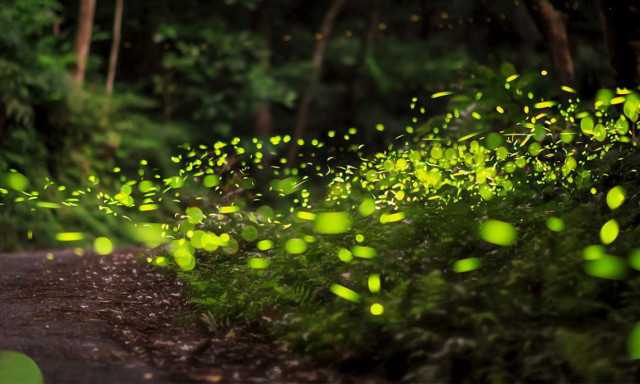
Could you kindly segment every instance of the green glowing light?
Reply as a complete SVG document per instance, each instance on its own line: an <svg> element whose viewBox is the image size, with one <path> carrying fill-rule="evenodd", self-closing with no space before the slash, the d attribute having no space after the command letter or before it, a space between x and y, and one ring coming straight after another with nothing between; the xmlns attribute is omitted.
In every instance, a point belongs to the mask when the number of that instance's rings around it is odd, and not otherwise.
<svg viewBox="0 0 640 384"><path fill-rule="evenodd" d="M369 290L371 293L375 293L379 292L381 288L381 284L380 275L378 274L373 274L368 277L368 286Z"/></svg>
<svg viewBox="0 0 640 384"><path fill-rule="evenodd" d="M606 199L607 204L610 209L614 210L621 206L625 199L626 194L624 188L620 186L616 186L610 190L607 194Z"/></svg>
<svg viewBox="0 0 640 384"><path fill-rule="evenodd" d="M296 214L296 216L300 219L305 220L312 221L316 219L316 214L309 212L302 211L298 211Z"/></svg>
<svg viewBox="0 0 640 384"><path fill-rule="evenodd" d="M37 206L41 208L54 209L58 209L61 207L60 204L55 203L51 202L46 202L42 201L40 202L36 202L36 206Z"/></svg>
<svg viewBox="0 0 640 384"><path fill-rule="evenodd" d="M351 228L352 221L351 218L347 212L327 212L318 214L314 224L314 228L316 232L324 234L338 234L346 232Z"/></svg>
<svg viewBox="0 0 640 384"><path fill-rule="evenodd" d="M249 267L255 269L264 269L268 267L269 263L267 260L260 258L249 258L248 263Z"/></svg>
<svg viewBox="0 0 640 384"><path fill-rule="evenodd" d="M563 220L559 218L555 217L551 217L547 219L546 224L548 228L552 231L556 232L560 232L564 230L565 226L565 224Z"/></svg>
<svg viewBox="0 0 640 384"><path fill-rule="evenodd" d="M245 227L244 227L241 234L243 239L250 242L257 240L259 233L257 228L253 226L247 226Z"/></svg>
<svg viewBox="0 0 640 384"><path fill-rule="evenodd" d="M618 236L619 232L619 226L616 220L612 219L605 223L602 227L600 231L600 237L603 244L609 244L616 240Z"/></svg>
<svg viewBox="0 0 640 384"><path fill-rule="evenodd" d="M342 248L338 250L338 256L340 260L346 263L348 263L352 261L353 257L352 253L348 249Z"/></svg>
<svg viewBox="0 0 640 384"><path fill-rule="evenodd" d="M459 260L454 263L453 267L453 271L457 273L461 273L468 272L478 269L481 265L481 259L473 257Z"/></svg>
<svg viewBox="0 0 640 384"><path fill-rule="evenodd" d="M227 214L239 212L240 211L240 207L236 206L224 206L219 208L219 212L223 214Z"/></svg>
<svg viewBox="0 0 640 384"><path fill-rule="evenodd" d="M189 223L193 224L197 224L201 222L204 216L204 215L201 209L197 207L188 207L186 210L187 218Z"/></svg>
<svg viewBox="0 0 640 384"><path fill-rule="evenodd" d="M109 239L105 237L99 237L95 239L93 246L95 252L100 255L106 255L110 254L113 250L113 245L110 239Z"/></svg>
<svg viewBox="0 0 640 384"><path fill-rule="evenodd" d="M265 251L273 248L273 241L269 240L262 240L258 242L256 246L261 251Z"/></svg>
<svg viewBox="0 0 640 384"><path fill-rule="evenodd" d="M56 240L60 241L67 242L79 241L84 239L84 234L80 232L61 232L56 235Z"/></svg>
<svg viewBox="0 0 640 384"><path fill-rule="evenodd" d="M370 215L374 213L376 209L376 205L374 200L370 198L365 198L359 206L359 212L361 216L365 217Z"/></svg>
<svg viewBox="0 0 640 384"><path fill-rule="evenodd" d="M629 265L633 268L637 270L640 270L640 249L634 249L630 252L629 259Z"/></svg>
<svg viewBox="0 0 640 384"><path fill-rule="evenodd" d="M156 204L143 204L139 206L139 211L143 212L152 211L159 209L159 206Z"/></svg>
<svg viewBox="0 0 640 384"><path fill-rule="evenodd" d="M144 180L139 183L138 186L139 191L143 193L146 193L150 191L154 188L154 186L152 182L148 180Z"/></svg>
<svg viewBox="0 0 640 384"><path fill-rule="evenodd" d="M384 306L378 303L375 303L371 305L370 310L371 314L375 316L378 316L383 314L384 312Z"/></svg>
<svg viewBox="0 0 640 384"><path fill-rule="evenodd" d="M360 299L360 295L354 291L341 285L337 284L332 284L329 290L337 296L349 301L354 302L358 302Z"/></svg>
<svg viewBox="0 0 640 384"><path fill-rule="evenodd" d="M216 175L208 175L203 178L203 185L208 188L211 188L217 186L219 183L219 177Z"/></svg>
<svg viewBox="0 0 640 384"><path fill-rule="evenodd" d="M30 358L22 353L11 351L0 351L0 382L5 383L36 384L44 384L44 379L42 374L36 363Z"/></svg>
<svg viewBox="0 0 640 384"><path fill-rule="evenodd" d="M628 357L633 360L640 359L640 321L634 325L629 335L627 343Z"/></svg>
<svg viewBox="0 0 640 384"><path fill-rule="evenodd" d="M308 246L306 242L302 239L298 238L294 238L287 240L285 244L285 249L288 253L293 254L300 254L306 251Z"/></svg>
<svg viewBox="0 0 640 384"><path fill-rule="evenodd" d="M192 270L195 266L195 259L193 255L191 250L186 247L182 246L178 248L173 252L174 259L176 263L182 270L187 271Z"/></svg>
<svg viewBox="0 0 640 384"><path fill-rule="evenodd" d="M508 223L496 220L488 220L481 224L479 234L482 239L490 243L503 246L508 246L514 244L516 240L517 233L514 227Z"/></svg>
<svg viewBox="0 0 640 384"><path fill-rule="evenodd" d="M614 256L606 255L602 255L601 257L595 260L585 261L585 269L588 274L595 277L616 280L624 278L627 272L626 265L623 259Z"/></svg>
<svg viewBox="0 0 640 384"><path fill-rule="evenodd" d="M362 246L357 245L352 247L351 251L353 255L360 258L369 259L375 258L377 256L377 252L374 248L363 246Z"/></svg>
<svg viewBox="0 0 640 384"><path fill-rule="evenodd" d="M19 191L25 191L29 185L29 181L25 176L20 173L16 172L11 172L0 176L0 182L12 189Z"/></svg>

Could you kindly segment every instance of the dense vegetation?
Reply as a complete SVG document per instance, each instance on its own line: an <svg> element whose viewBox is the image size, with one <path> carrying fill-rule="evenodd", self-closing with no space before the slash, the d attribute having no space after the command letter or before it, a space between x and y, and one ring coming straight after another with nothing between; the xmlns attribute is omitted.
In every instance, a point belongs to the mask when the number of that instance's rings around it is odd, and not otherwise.
<svg viewBox="0 0 640 384"><path fill-rule="evenodd" d="M119 244L139 243L156 249L145 255L150 264L178 272L209 326L218 330L242 324L271 334L285 347L314 361L358 373L371 373L391 380L476 382L637 381L640 352L640 249L637 245L640 197L637 132L640 109L637 78L614 59L610 72L604 45L589 44L589 37L598 32L624 40L625 27L612 28L610 10L585 1L561 6L548 1L492 2L489 8L475 2L353 2L303 6L294 1L275 9L268 0L200 4L198 9L178 10L169 2L131 4L133 14L146 17L124 22L124 46L122 83L113 95L99 85L100 54L90 57L87 84L74 83L66 68L74 62L63 32L48 37L44 30L60 23L63 6L51 0L30 0L0 9L0 49L11 54L0 56L0 195L3 249L52 246L92 247L97 254L108 255ZM544 32L548 8L571 17L578 55L558 48L561 38ZM323 19L320 31L342 31L323 48L324 35L305 30L308 19ZM524 21L543 30L541 41L526 41ZM550 67L532 47L549 44ZM464 37L466 43L435 60L444 47ZM105 35L99 28L94 37L99 53ZM468 34L479 20L487 20L480 33ZM304 55L316 41L312 66ZM96 25L110 11L97 7ZM498 39L519 31L520 40ZM364 8L371 12L367 21L357 15ZM489 56L484 48L498 38ZM624 54L609 46L611 56ZM599 9L605 25L596 23ZM524 55L512 53L520 44Z"/></svg>

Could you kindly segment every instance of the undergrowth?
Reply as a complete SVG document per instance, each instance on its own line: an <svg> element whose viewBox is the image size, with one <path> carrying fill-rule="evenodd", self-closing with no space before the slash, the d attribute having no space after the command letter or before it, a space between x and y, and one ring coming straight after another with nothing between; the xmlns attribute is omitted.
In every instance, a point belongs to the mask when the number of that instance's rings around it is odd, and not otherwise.
<svg viewBox="0 0 640 384"><path fill-rule="evenodd" d="M92 188L67 192L53 181L48 185L63 194L57 201L42 201L40 193L28 189L28 180L15 170L3 175L2 200L35 212L76 207L79 193L110 219L125 219L122 231L147 246L163 246L158 254L147 257L153 265L177 265L190 295L218 331L241 322L274 334L283 346L313 360L356 372L374 373L392 380L473 382L638 381L638 365L632 361L640 356L640 289L640 251L636 250L640 219L640 185L636 134L640 99L632 90L600 90L592 104L575 98L565 105L537 98L530 89L531 75L510 74L505 78L493 74L456 92L438 92L426 100L413 99L410 107L426 116L429 103L449 97L450 112L442 116L417 117L384 151L370 152L358 143L358 130L351 127L343 137L327 134L343 151L329 149L320 139L308 139L292 143L289 135L184 147L170 159L181 170L169 177L144 161L133 179L120 175L116 191L91 175ZM70 244L93 241L95 252L107 255L113 249L109 237L65 230L57 233L56 240ZM298 145L301 153L295 167L279 157L289 145ZM172 212L175 218L164 221L161 210ZM573 96L574 90L563 86L563 91Z"/></svg>

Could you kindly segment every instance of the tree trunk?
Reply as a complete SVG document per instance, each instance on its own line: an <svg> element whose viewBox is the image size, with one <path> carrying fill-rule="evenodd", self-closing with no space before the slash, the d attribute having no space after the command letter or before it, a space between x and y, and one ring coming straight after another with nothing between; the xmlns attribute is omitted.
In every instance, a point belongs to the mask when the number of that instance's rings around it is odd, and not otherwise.
<svg viewBox="0 0 640 384"><path fill-rule="evenodd" d="M266 72L270 66L271 34L271 0L262 0L259 5L254 17L253 24L253 31L263 39L264 47L264 52L261 53L259 60L258 65L263 68ZM254 118L254 136L263 138L271 136L272 131L272 121L271 106L268 100L262 100L259 105Z"/></svg>
<svg viewBox="0 0 640 384"><path fill-rule="evenodd" d="M350 126L355 124L358 106L358 102L360 98L360 88L361 78L364 71L366 61L368 56L373 54L373 47L376 34L380 20L381 8L381 0L368 0L371 4L371 10L366 31L363 40L357 63L355 68L355 72L349 83L345 100L346 112L346 125Z"/></svg>
<svg viewBox="0 0 640 384"><path fill-rule="evenodd" d="M298 152L298 147L297 140L302 137L306 129L310 107L315 89L320 77L326 48L327 41L334 23L344 4L344 0L334 0L323 19L320 31L320 35L315 47L312 58L312 70L309 82L305 91L301 99L292 137L292 141L289 147L288 157L287 155L288 164L292 167Z"/></svg>
<svg viewBox="0 0 640 384"><path fill-rule="evenodd" d="M430 19L430 15L432 11L429 5L429 0L420 0L421 12L421 16L420 37L424 39L428 37L431 28Z"/></svg>
<svg viewBox="0 0 640 384"><path fill-rule="evenodd" d="M597 0L602 21L605 38L609 52L617 85L620 87L632 88L638 85L640 81L640 0Z"/></svg>
<svg viewBox="0 0 640 384"><path fill-rule="evenodd" d="M556 9L549 0L525 0L525 3L534 21L544 38L555 74L558 80L564 85L574 86L575 81L574 64L572 58L568 39L567 26L562 12Z"/></svg>
<svg viewBox="0 0 640 384"><path fill-rule="evenodd" d="M75 39L74 52L76 61L76 65L72 72L73 79L76 83L81 84L84 82L85 73L90 49L92 29L95 11L96 0L80 0L78 23L78 27Z"/></svg>
<svg viewBox="0 0 640 384"><path fill-rule="evenodd" d="M118 59L118 55L121 36L121 29L123 10L123 0L116 0L116 4L113 28L113 38L110 56L109 65L106 88L106 92L108 96L112 95Z"/></svg>

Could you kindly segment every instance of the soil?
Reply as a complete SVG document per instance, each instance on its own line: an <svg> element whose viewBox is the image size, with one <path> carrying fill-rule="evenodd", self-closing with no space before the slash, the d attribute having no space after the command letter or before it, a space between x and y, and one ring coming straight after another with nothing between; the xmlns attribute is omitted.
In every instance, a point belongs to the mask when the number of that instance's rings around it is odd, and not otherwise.
<svg viewBox="0 0 640 384"><path fill-rule="evenodd" d="M293 357L278 349L268 337L240 328L222 334L208 328L195 315L197 311L181 293L182 282L165 269L149 266L137 250L123 250L108 256L88 254L79 257L70 251L0 254L0 350L20 351L33 359L42 370L46 383L175 383L198 382L338 382L353 381L333 371L303 366Z"/></svg>

